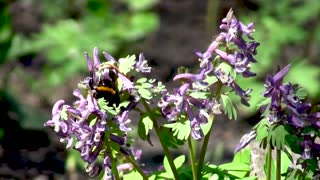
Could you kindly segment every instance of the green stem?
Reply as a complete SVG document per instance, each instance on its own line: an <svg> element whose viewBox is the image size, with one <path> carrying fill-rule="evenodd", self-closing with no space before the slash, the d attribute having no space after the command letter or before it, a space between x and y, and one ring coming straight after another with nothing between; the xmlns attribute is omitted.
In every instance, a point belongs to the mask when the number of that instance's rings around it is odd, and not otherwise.
<svg viewBox="0 0 320 180"><path fill-rule="evenodd" d="M148 178L148 177L138 165L134 159L133 155L129 156L131 157L127 156L126 157L126 158L133 166L140 174L143 178L143 180L147 180Z"/></svg>
<svg viewBox="0 0 320 180"><path fill-rule="evenodd" d="M267 151L267 179L265 180L271 180L271 169L272 157L272 153L271 146L272 145L268 144Z"/></svg>
<svg viewBox="0 0 320 180"><path fill-rule="evenodd" d="M210 138L211 132L213 125L211 125L210 129L207 135L205 136L202 146L200 153L200 154L197 171L197 178L200 178L201 180L201 174L204 161L207 149L208 143Z"/></svg>
<svg viewBox="0 0 320 180"><path fill-rule="evenodd" d="M148 104L143 100L142 101L144 106L147 112L150 113L150 117L153 122L153 126L157 135L159 139L163 150L165 155L167 158L173 174L175 180L179 180L180 179L176 168L174 164L172 156L168 148L161 137L160 133L160 129L152 111L151 110Z"/></svg>
<svg viewBox="0 0 320 180"><path fill-rule="evenodd" d="M116 161L113 156L112 154L112 150L109 144L109 142L106 142L107 149L109 157L111 162L112 172L116 180L120 180L120 177L117 169L117 165Z"/></svg>
<svg viewBox="0 0 320 180"><path fill-rule="evenodd" d="M188 143L189 153L191 164L192 170L193 180L198 180L197 176L196 167L195 156L193 147L192 142L190 134L188 138Z"/></svg>
<svg viewBox="0 0 320 180"><path fill-rule="evenodd" d="M204 161L207 149L208 144L210 139L211 132L213 128L213 122L209 130L209 131L204 138L200 153L199 161L197 165L198 165L197 172L197 178L200 179L201 179L201 174ZM220 97L221 90L222 86L222 84L219 80L217 87L215 95L216 100L219 101Z"/></svg>
<svg viewBox="0 0 320 180"><path fill-rule="evenodd" d="M277 164L276 168L277 166L276 175L276 180L280 180L281 178L281 150L278 150L277 148L276 153L276 158Z"/></svg>

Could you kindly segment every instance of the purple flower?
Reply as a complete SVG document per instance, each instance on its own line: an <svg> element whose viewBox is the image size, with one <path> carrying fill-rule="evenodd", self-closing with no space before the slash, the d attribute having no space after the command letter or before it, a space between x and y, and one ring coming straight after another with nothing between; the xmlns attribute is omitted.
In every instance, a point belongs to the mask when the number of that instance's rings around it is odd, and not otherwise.
<svg viewBox="0 0 320 180"><path fill-rule="evenodd" d="M118 63L113 57L106 53L103 54L109 62L101 62L98 55L98 49L94 48L93 59L92 61L87 53L84 54L91 77L87 77L80 83L79 88L74 90L73 95L77 98L74 102L72 106L65 104L64 100L57 101L53 107L52 112L52 119L46 122L44 126L52 127L62 142L66 143L66 148L73 148L79 151L82 159L87 163L86 170L89 176L97 176L103 169L112 178L110 158L108 152L111 152L106 145L105 141L111 141L118 145L118 148L123 155L131 155L131 149L126 142L127 140L126 133L132 129L129 126L130 120L128 116L129 111L133 110L138 103L139 97L134 97L136 91L133 83L123 74L118 69ZM116 107L120 104L120 92L128 91L130 95L128 106L119 108L121 110L116 110L111 102L115 102ZM142 71L149 71L141 54L137 67ZM118 91L116 84L119 79L122 83L122 88ZM102 164L97 162L100 156L104 159ZM109 93L107 97L102 93ZM108 107L114 110L109 112ZM105 101L99 101L101 97ZM115 129L119 129L116 134Z"/></svg>
<svg viewBox="0 0 320 180"><path fill-rule="evenodd" d="M201 129L200 125L206 123L211 114L221 114L221 106L213 96L211 101L203 97L199 98L193 97L192 93L197 94L205 93L212 94L211 90L213 89L215 82L221 82L223 86L231 87L237 95L239 95L243 104L249 106L248 100L251 89L243 90L234 80L230 74L234 72L235 73L240 74L244 77L250 77L256 74L250 71L251 63L255 63L254 55L257 53L256 49L260 43L253 41L252 32L254 32L254 24L252 23L245 25L236 19L230 10L227 16L222 22L221 27L225 32L220 33L209 46L205 52L195 51L195 53L199 58L200 63L198 73L194 74L190 73L184 73L176 75L173 80L178 80L183 83L179 88L175 88L172 94L169 94L166 90L163 94L161 99L158 104L161 109L162 115L171 122L177 120L182 116L190 120L191 128L191 134L194 139L199 139L203 137L203 133ZM228 64L233 68L230 72L226 72L223 68L217 68L220 62L224 62ZM242 36L247 36L250 40L250 42L246 42ZM222 49L226 49L226 51L220 50Z"/></svg>
<svg viewBox="0 0 320 180"><path fill-rule="evenodd" d="M271 94L278 93L280 86L285 75L286 75L290 68L290 64L286 66L280 71L273 76L267 76L266 82L265 85L265 89L266 89L263 94L265 97L269 97L273 95Z"/></svg>
<svg viewBox="0 0 320 180"><path fill-rule="evenodd" d="M150 68L147 64L147 60L146 62L144 55L142 53L139 55L139 59L138 61L135 65L136 70L137 72L150 73L151 71L151 66Z"/></svg>
<svg viewBox="0 0 320 180"><path fill-rule="evenodd" d="M316 143L315 140L315 136L307 135L305 137L304 135L304 140L301 145L301 146L303 150L302 155L301 153L301 158L305 160L307 159L311 159L316 157L320 157L320 144Z"/></svg>
<svg viewBox="0 0 320 180"><path fill-rule="evenodd" d="M200 69L198 74L185 73L176 75L173 80L180 80L184 82L180 87L173 90L173 94L170 94L166 91L164 91L161 99L157 105L161 108L161 112L164 117L170 121L176 121L181 115L185 114L187 119L189 119L191 127L191 134L193 138L197 140L203 137L204 135L200 127L201 124L205 124L211 113L217 114L221 114L220 104L214 99L210 101L206 99L201 99L195 98L189 95L190 92L199 90L193 87L192 84L197 83L201 83L205 84L204 81L206 77L207 66L203 66L204 68Z"/></svg>
<svg viewBox="0 0 320 180"><path fill-rule="evenodd" d="M249 23L247 26L240 22L236 18L233 14L233 10L230 10L226 17L222 20L222 24L220 25L220 29L227 31L225 32L221 32L212 43L211 43L206 52L203 53L203 54L198 51L194 52L199 58L204 59L208 59L212 57L214 53L220 57L222 61L224 61L231 65L236 73L240 74L244 77L249 77L257 75L250 71L251 63L255 63L257 62L254 57L257 53L256 49L259 45L259 43L255 42L251 35L254 31L254 23ZM226 52L218 48L219 46L226 44ZM246 36L252 41L246 42L242 36ZM237 46L236 49L231 47L231 43Z"/></svg>
<svg viewBox="0 0 320 180"><path fill-rule="evenodd" d="M254 131L252 131L248 133L242 136L242 137L239 144L236 147L234 151L234 153L236 153L240 151L244 148L249 144L250 144L250 142L256 138L256 132Z"/></svg>
<svg viewBox="0 0 320 180"><path fill-rule="evenodd" d="M233 78L229 75L228 75L221 69L216 69L214 72L215 76L221 81L223 85L231 87L240 97L241 98L241 102L245 105L249 106L249 103L247 102L250 97L249 95L252 90L253 89L249 89L245 91L236 83L235 83Z"/></svg>
<svg viewBox="0 0 320 180"><path fill-rule="evenodd" d="M238 38L243 34L247 36L248 38L252 40L254 38L250 35L255 31L254 28L254 23L249 23L247 26L242 23L243 22L238 21L234 15L232 10L230 10L227 15L226 18L222 19L222 24L220 25L220 29L227 31L225 37L227 41L240 41L238 42L245 41L241 38L242 39L236 39Z"/></svg>
<svg viewBox="0 0 320 180"><path fill-rule="evenodd" d="M218 47L220 44L221 43L223 42L224 38L225 38L223 34L221 34L217 36L215 40L211 43L206 51L207 52L202 53L199 51L195 51L195 53L199 58L204 59L208 59L212 57L212 55Z"/></svg>

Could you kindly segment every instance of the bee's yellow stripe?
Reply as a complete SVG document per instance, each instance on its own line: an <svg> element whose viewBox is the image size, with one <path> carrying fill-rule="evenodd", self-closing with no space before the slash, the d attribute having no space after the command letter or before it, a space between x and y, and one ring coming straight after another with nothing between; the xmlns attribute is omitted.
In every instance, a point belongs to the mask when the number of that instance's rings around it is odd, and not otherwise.
<svg viewBox="0 0 320 180"><path fill-rule="evenodd" d="M114 95L115 93L116 95L116 91L114 89L104 86L100 86L96 87L97 92L98 91L102 91L109 92Z"/></svg>

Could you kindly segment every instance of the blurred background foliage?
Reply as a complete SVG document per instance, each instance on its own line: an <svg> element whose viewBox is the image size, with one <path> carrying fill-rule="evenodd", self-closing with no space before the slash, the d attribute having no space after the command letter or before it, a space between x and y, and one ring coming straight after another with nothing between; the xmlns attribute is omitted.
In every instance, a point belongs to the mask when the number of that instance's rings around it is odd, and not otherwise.
<svg viewBox="0 0 320 180"><path fill-rule="evenodd" d="M116 57L125 56L128 52L132 53L135 45L148 38L153 34L161 31L161 24L179 15L182 22L192 13L192 16L200 16L201 22L208 28L202 27L203 31L197 35L197 39L204 39L205 44L201 47L192 47L204 51L213 35L218 33L217 25L232 6L238 19L246 23L254 21L256 25L256 32L254 36L261 44L258 48L257 63L252 68L257 74L257 78L249 79L238 78L242 87L254 89L250 102L251 106L249 113L245 115L248 119L258 113L257 106L262 99L263 83L266 75L289 63L293 65L285 81L301 84L308 94L308 98L314 103L320 103L320 70L319 66L320 26L320 0L314 0L250 0L224 1L210 0L198 2L194 0L179 1L163 0L43 0L0 0L0 99L2 116L0 126L0 145L4 146L6 135L10 126L9 120L14 120L16 126L22 129L27 127L43 129L43 122L49 118L52 105L55 101L63 97L71 98L72 88L75 88L77 81L87 75L84 53L86 51L92 54L93 47L98 47ZM187 8L178 11L179 7L186 6L204 7L193 12ZM168 61L154 58L158 65ZM195 26L191 25L184 30L192 32ZM154 47L152 50L164 53L170 53ZM189 67L195 66L195 61L190 58ZM184 32L177 30L168 33L177 34ZM180 43L181 46L193 46L193 44ZM184 60L183 54L176 52ZM248 110L240 108L240 113ZM167 12L175 12L168 16ZM202 6L197 6L193 4L202 4ZM161 38L157 43L162 43Z"/></svg>
<svg viewBox="0 0 320 180"><path fill-rule="evenodd" d="M38 17L29 17L32 18L39 18L39 22L35 22L34 32L29 33L16 31L12 28L12 24L8 6L2 6L1 17L1 37L2 51L1 63L12 63L19 62L20 67L13 67L16 76L27 84L28 88L44 98L55 92L58 86L62 86L68 83L72 77L83 74L87 74L84 56L84 52L91 52L94 47L101 47L105 51L116 56L120 55L129 47L131 43L138 41L149 33L154 31L159 25L159 18L155 12L149 10L156 2L156 0L141 0L137 1L129 0L117 1L117 2L101 0L58 0L54 1L46 0L41 1L33 0L17 1L28 8L30 6L39 10ZM36 66L38 73L30 73L28 68ZM12 71L4 75L3 79L10 79L9 75L13 75ZM2 1L2 4L7 4Z"/></svg>
<svg viewBox="0 0 320 180"><path fill-rule="evenodd" d="M292 1L288 0L280 1L270 0L272 1L259 1L259 6L264 7L253 13L245 13L239 18L245 22L256 22L256 32L254 36L261 44L258 48L258 52L257 56L258 62L251 69L258 74L257 78L252 79L245 83L247 87L254 88L250 104L251 104L250 111L255 112L259 103L262 99L261 93L263 90L263 83L267 74L274 73L278 70L277 66L283 67L287 64L291 63L291 68L284 81L300 84L308 95L309 99L314 103L319 103L320 89L320 64L318 60L319 57L320 27L319 19L320 15L320 2L316 0L302 0ZM242 81L248 81L246 79Z"/></svg>

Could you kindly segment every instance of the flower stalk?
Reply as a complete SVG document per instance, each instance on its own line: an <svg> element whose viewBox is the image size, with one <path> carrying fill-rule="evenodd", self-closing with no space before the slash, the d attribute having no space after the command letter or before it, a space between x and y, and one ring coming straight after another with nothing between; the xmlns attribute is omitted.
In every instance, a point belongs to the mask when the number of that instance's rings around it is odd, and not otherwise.
<svg viewBox="0 0 320 180"><path fill-rule="evenodd" d="M197 170L197 164L195 160L195 155L193 146L191 136L188 137L188 142L189 156L191 165L193 178L194 180L198 180L198 176L196 175L198 175Z"/></svg>
<svg viewBox="0 0 320 180"><path fill-rule="evenodd" d="M126 157L126 158L133 166L140 174L142 176L143 180L147 180L148 178L148 176L147 176L136 162L134 159L133 155L129 156L131 157L127 156Z"/></svg>
<svg viewBox="0 0 320 180"><path fill-rule="evenodd" d="M271 167L272 161L272 149L270 144L268 144L267 147L267 152L266 156L267 158L266 162L267 166L267 173L266 180L271 180L271 176L272 166Z"/></svg>
<svg viewBox="0 0 320 180"><path fill-rule="evenodd" d="M276 150L276 169L277 167L276 172L276 180L281 180L281 150L277 149Z"/></svg>
<svg viewBox="0 0 320 180"><path fill-rule="evenodd" d="M167 158L171 169L175 179L178 180L180 179L178 172L174 164L174 162L171 154L167 145L164 143L162 138L161 138L159 125L158 124L153 112L147 103L143 100L142 99L142 103L146 111L146 112L150 113L150 117L153 122L153 126L159 140L165 155Z"/></svg>

